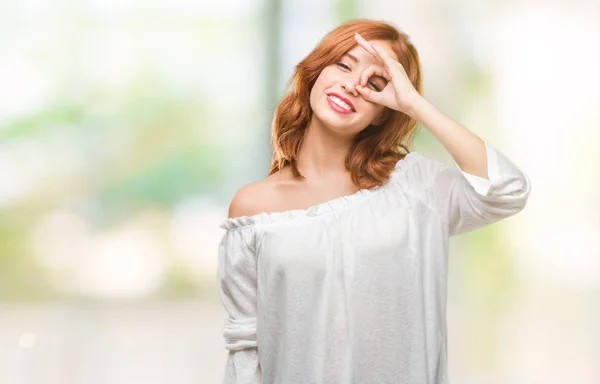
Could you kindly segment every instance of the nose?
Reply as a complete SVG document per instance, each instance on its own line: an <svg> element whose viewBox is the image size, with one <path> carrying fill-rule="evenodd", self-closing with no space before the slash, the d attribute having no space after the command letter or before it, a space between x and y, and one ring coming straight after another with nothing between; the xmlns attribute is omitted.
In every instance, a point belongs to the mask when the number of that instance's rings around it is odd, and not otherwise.
<svg viewBox="0 0 600 384"><path fill-rule="evenodd" d="M356 87L356 82L352 79L348 79L342 84L342 88L347 92L350 93L354 96L358 96L358 92L356 90L355 85Z"/></svg>

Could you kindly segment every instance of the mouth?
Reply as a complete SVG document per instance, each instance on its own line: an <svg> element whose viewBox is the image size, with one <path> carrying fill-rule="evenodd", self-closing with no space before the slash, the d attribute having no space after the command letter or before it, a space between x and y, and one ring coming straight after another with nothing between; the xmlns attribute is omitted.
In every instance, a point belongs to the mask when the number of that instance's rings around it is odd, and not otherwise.
<svg viewBox="0 0 600 384"><path fill-rule="evenodd" d="M327 94L328 102L332 108L341 113L352 113L356 112L356 111L351 101L334 92L332 92Z"/></svg>

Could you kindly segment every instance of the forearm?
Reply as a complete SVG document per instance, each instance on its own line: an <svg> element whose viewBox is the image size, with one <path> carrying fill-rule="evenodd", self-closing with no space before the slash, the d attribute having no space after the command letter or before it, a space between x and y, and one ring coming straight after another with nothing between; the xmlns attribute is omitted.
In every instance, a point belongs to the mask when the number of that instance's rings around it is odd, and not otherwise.
<svg viewBox="0 0 600 384"><path fill-rule="evenodd" d="M432 104L422 97L415 102L409 115L418 121L430 131L443 145L463 171L488 180L487 157L485 143L481 138L469 130L448 117L440 111Z"/></svg>

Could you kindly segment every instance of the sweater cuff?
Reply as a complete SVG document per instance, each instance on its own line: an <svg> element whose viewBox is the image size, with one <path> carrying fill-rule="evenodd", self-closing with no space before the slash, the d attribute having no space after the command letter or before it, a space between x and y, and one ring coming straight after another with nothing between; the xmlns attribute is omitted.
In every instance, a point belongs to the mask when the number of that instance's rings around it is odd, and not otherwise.
<svg viewBox="0 0 600 384"><path fill-rule="evenodd" d="M492 181L496 179L498 175L498 171L496 155L493 148L489 146L486 140L482 139L484 141L486 148L488 179L485 179L468 173L463 171L455 160L454 163L460 171L464 177L474 189L477 193L483 196L487 196L490 189L492 185Z"/></svg>

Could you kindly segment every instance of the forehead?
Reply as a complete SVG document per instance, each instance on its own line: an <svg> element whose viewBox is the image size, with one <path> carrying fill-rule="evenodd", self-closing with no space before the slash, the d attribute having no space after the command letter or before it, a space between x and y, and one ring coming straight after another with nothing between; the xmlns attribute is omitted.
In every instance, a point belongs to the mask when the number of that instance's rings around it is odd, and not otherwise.
<svg viewBox="0 0 600 384"><path fill-rule="evenodd" d="M357 45L350 49L347 53L354 57L358 60L360 64L368 65L373 64L380 64L379 60L361 46L357 44ZM398 60L397 56L387 41L379 40L368 40L375 44L379 47L396 61Z"/></svg>

